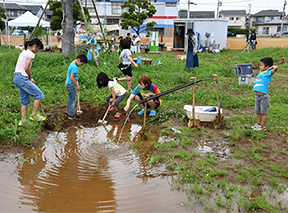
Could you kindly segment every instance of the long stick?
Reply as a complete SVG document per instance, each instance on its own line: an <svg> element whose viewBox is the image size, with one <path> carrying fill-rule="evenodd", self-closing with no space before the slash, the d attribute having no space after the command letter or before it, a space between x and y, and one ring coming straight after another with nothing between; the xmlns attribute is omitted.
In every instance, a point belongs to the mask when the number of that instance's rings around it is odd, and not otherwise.
<svg viewBox="0 0 288 213"><path fill-rule="evenodd" d="M217 80L215 81L216 93L217 100L218 112L220 109L220 105L218 91L218 83L217 85L218 80L218 76L215 74L213 74L213 79Z"/></svg>
<svg viewBox="0 0 288 213"><path fill-rule="evenodd" d="M88 24L85 14L84 9L80 0L78 0L82 13L84 20L86 28L87 31L88 28ZM90 46L95 62L97 67L99 66L98 60L96 56L94 47L92 43L91 41Z"/></svg>
<svg viewBox="0 0 288 213"><path fill-rule="evenodd" d="M7 44L5 39L1 30L0 30L2 37L6 45L7 48L8 46L8 44Z"/></svg>
<svg viewBox="0 0 288 213"><path fill-rule="evenodd" d="M48 1L39 19L38 20L37 24L34 28L30 36L30 40L29 38L30 41L36 28L39 24L45 12L47 7L48 7L50 0L48 0Z"/></svg>
<svg viewBox="0 0 288 213"><path fill-rule="evenodd" d="M192 97L192 101L193 111L192 110L193 114L193 125L196 126L195 111L195 84L193 84L192 87L193 93ZM191 77L190 80L194 80L195 83L196 81L196 77Z"/></svg>
<svg viewBox="0 0 288 213"><path fill-rule="evenodd" d="M98 21L100 28L104 38L104 41L106 41L105 35L103 30L102 27L101 23L97 10L94 0L91 0L93 4L94 8Z"/></svg>
<svg viewBox="0 0 288 213"><path fill-rule="evenodd" d="M144 108L145 112L144 110L144 116L143 127L143 131L144 131L146 124L146 116L147 112L146 114L147 108L147 104L149 100L149 96L147 102L145 102L145 110Z"/></svg>

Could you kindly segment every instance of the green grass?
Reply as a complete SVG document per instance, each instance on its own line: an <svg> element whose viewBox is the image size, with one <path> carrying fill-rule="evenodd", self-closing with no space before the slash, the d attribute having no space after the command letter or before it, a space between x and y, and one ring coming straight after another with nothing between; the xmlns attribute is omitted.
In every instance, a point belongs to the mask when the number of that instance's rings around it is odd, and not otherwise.
<svg viewBox="0 0 288 213"><path fill-rule="evenodd" d="M268 48L249 53L240 54L240 50L225 50L217 54L199 54L200 67L192 70L185 70L185 61L178 60L174 54L141 54L142 57L151 58L155 61L160 59L163 64L156 66L141 65L138 69L133 67L132 87L136 87L138 78L144 74L149 75L153 83L157 85L162 92L190 82L190 76L199 79L213 78L213 74L217 75L222 88L222 105L224 113L230 112L224 116L224 124L231 129L219 134L226 140L231 151L226 161L221 161L211 153L200 154L197 150L197 146L204 145L206 141L217 142L215 135L210 134L203 126L199 129L185 127L188 121L183 109L184 105L192 103L192 87L188 87L166 95L162 97L163 103L157 111L157 116L147 120L147 124L162 124L162 129L158 132L161 136L169 138L164 142L153 141L152 143L155 153L149 156L148 163L155 165L166 162L166 168L177 172L172 188L185 190L188 198L199 197L198 203L208 212L212 211L216 212L224 207L229 213L241 209L245 211L288 212L287 203L280 201L273 205L270 198L275 198L275 193L283 193L287 188L288 168L286 162L280 163L276 161L278 157L287 158L288 150L277 150L262 142L275 137L282 137L283 143L287 144L288 114L288 98L287 94L288 68L288 63L280 65L270 84L269 93L271 99L267 123L268 132L255 132L248 128L256 123L257 119L253 112L254 106L254 93L251 86L244 85L238 86L238 78L234 73L234 68L237 64L246 63L259 64L261 58L269 56L273 58L275 64L280 61L280 55L284 53L287 59L288 48ZM42 129L37 123L30 123L29 128L17 127L17 123L21 118L21 105L18 92L13 83L13 74L19 54L18 50L10 49L0 45L0 73L2 77L0 87L0 140L29 147ZM36 84L44 93L45 97L42 102L48 113L52 112L56 106L65 106L68 99L64 84L68 66L75 59L56 53L46 53L38 52L33 62L31 72ZM93 61L79 68L79 83L81 90L81 101L92 103L96 106L103 104L109 93L108 89L98 89L96 79L98 73L104 71L110 78L123 76L117 67L119 55L100 54L100 66L96 67ZM197 105L217 105L215 82L207 79L195 85L195 101ZM253 187L264 184L272 187L272 191L252 199L249 197ZM54 125L60 127L63 117L59 116ZM141 144L135 144L131 147L138 148ZM29 106L28 114L32 112L32 106ZM126 103L123 101L120 106L124 107ZM276 158L267 154L276 154ZM123 86L128 87L124 81Z"/></svg>

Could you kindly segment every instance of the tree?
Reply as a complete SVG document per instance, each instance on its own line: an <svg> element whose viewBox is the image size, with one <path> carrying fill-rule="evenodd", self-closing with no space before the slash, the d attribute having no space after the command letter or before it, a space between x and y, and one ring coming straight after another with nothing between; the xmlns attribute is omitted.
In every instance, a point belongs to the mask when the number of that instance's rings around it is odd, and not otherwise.
<svg viewBox="0 0 288 213"><path fill-rule="evenodd" d="M49 9L53 12L50 24L52 30L58 30L62 28L61 23L63 16L62 4L61 1L57 0L51 0L50 2ZM73 24L75 24L78 20L82 22L84 22L84 20L79 3L77 0L73 0ZM83 7L87 21L89 22L91 21L91 17L88 11L88 9L87 7Z"/></svg>
<svg viewBox="0 0 288 213"><path fill-rule="evenodd" d="M6 9L4 7L0 7L0 30L4 30L5 28L5 22L1 20L3 19L1 18L6 19L6 14L5 16Z"/></svg>
<svg viewBox="0 0 288 213"><path fill-rule="evenodd" d="M120 7L128 12L123 12L121 16L123 19L120 24L122 28L123 29L127 30L129 26L135 31L139 33L141 29L147 29L154 30L153 28L156 23L157 22L151 21L153 22L146 23L146 26L142 26L144 23L148 18L153 16L156 12L156 10L154 6L147 0L128 0L124 2L124 4Z"/></svg>
<svg viewBox="0 0 288 213"><path fill-rule="evenodd" d="M73 0L61 0L62 2L63 16L61 24L63 32L62 40L63 50L62 48L63 55L74 55L75 50L74 43L74 36L75 36L73 20Z"/></svg>

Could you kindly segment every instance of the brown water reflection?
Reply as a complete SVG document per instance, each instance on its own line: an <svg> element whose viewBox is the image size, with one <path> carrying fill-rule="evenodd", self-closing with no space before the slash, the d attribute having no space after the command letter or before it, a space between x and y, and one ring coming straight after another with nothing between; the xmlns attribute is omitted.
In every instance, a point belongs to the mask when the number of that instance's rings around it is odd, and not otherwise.
<svg viewBox="0 0 288 213"><path fill-rule="evenodd" d="M171 176L164 167L153 168L146 163L149 150L149 141L144 142L136 151L128 145L137 139L141 126L129 124L124 130L123 137L118 144L115 139L123 125L114 125L100 126L96 128L72 128L65 132L49 134L42 147L33 149L28 149L23 153L4 157L0 164L1 191L0 196L0 212L29 212L33 211L48 212L115 212L119 211L126 212L189 212L189 206L183 205L187 200L186 195L179 192L170 190Z"/></svg>

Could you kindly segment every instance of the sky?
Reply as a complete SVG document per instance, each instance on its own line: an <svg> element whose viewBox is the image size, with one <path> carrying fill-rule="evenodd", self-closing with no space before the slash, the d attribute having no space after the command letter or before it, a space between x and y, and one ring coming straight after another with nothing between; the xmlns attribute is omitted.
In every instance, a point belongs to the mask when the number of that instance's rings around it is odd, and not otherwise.
<svg viewBox="0 0 288 213"><path fill-rule="evenodd" d="M250 14L254 14L262 10L276 9L280 12L284 11L283 10L284 0L219 0L223 3L221 7L219 7L219 11L224 10L246 10L247 14L249 11L249 6L247 5L251 4L251 10ZM196 5L190 4L190 8L191 11L215 11L215 15L216 13L218 0L190 0L190 3L193 2L198 4ZM188 5L188 0L180 0L180 9L187 9ZM288 13L288 5L286 5L285 12Z"/></svg>
<svg viewBox="0 0 288 213"><path fill-rule="evenodd" d="M283 10L284 0L219 0L220 1L222 2L222 6L218 9L221 11L222 10L246 10L247 14L249 11L249 6L247 5L251 4L251 14L254 14L262 10L275 9L282 13ZM215 11L215 15L216 13L218 0L196 0L190 0L190 2L193 2L198 4L196 5L191 4L190 9L192 11ZM6 3L16 3L43 4L43 8L47 2L47 0L5 0ZM187 9L188 7L188 0L180 0L179 10L180 9ZM285 8L286 15L288 12L288 5L286 5L286 10ZM4 0L0 0L1 3Z"/></svg>

